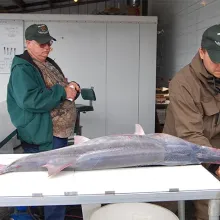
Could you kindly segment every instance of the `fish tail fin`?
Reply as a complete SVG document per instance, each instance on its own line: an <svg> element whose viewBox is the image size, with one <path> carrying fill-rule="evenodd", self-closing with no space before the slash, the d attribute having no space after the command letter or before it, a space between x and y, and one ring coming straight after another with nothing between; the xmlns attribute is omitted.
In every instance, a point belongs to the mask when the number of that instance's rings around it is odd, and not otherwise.
<svg viewBox="0 0 220 220"><path fill-rule="evenodd" d="M0 164L0 175L6 173L6 171L7 165L4 165Z"/></svg>

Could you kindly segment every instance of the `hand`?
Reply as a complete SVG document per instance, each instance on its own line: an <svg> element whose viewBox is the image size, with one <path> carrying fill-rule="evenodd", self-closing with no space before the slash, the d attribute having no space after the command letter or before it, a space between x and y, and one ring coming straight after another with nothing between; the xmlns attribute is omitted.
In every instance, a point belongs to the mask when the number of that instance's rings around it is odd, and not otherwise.
<svg viewBox="0 0 220 220"><path fill-rule="evenodd" d="M215 172L218 177L220 177L220 167L215 171L217 172Z"/></svg>
<svg viewBox="0 0 220 220"><path fill-rule="evenodd" d="M69 85L73 85L76 91L79 92L80 92L80 88L77 83L73 82L70 82Z"/></svg>
<svg viewBox="0 0 220 220"><path fill-rule="evenodd" d="M66 98L69 99L75 100L75 99L77 92L76 90L70 87L70 83L69 85L65 87L66 94Z"/></svg>

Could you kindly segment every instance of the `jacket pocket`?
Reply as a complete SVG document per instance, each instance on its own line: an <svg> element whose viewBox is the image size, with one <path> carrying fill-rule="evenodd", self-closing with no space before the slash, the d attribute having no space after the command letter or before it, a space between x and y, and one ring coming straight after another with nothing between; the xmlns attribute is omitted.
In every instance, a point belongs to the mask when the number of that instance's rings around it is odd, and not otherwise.
<svg viewBox="0 0 220 220"><path fill-rule="evenodd" d="M36 127L32 127L32 125L34 121L34 120L36 117L36 115L34 115L31 120L27 123L26 123L22 126L20 126L17 128L18 132L19 135L22 140L28 142L26 143L34 144L33 141L33 137L32 137L33 135L31 134L32 132L35 128Z"/></svg>
<svg viewBox="0 0 220 220"><path fill-rule="evenodd" d="M46 113L42 114L35 114L35 116L26 126L19 129L18 130L18 131L20 135L23 139L25 141L28 143L39 145L47 143L52 142L53 133L51 115L50 117L50 113Z"/></svg>
<svg viewBox="0 0 220 220"><path fill-rule="evenodd" d="M216 103L214 99L214 98L208 101L201 101L201 104L203 109L204 115L208 116L212 116L218 114L219 112L219 108L218 108Z"/></svg>
<svg viewBox="0 0 220 220"><path fill-rule="evenodd" d="M23 115L23 124L18 127L23 128L24 128L34 120L36 116L36 114L27 112L25 111Z"/></svg>
<svg viewBox="0 0 220 220"><path fill-rule="evenodd" d="M201 102L204 114L204 121L206 121L209 125L209 127L211 122L212 126L208 128L211 130L213 129L211 127L216 126L220 124L220 112L214 99L213 99L208 102L204 102L204 101Z"/></svg>

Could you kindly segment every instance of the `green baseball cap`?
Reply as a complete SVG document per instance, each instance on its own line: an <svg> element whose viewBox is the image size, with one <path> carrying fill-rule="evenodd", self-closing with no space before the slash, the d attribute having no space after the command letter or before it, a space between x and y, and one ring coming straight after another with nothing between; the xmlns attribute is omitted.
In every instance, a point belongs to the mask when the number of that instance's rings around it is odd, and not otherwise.
<svg viewBox="0 0 220 220"><path fill-rule="evenodd" d="M25 39L28 40L34 40L41 44L47 43L52 40L56 41L56 39L51 36L49 32L48 27L44 24L32 24L34 25L30 25L25 31Z"/></svg>
<svg viewBox="0 0 220 220"><path fill-rule="evenodd" d="M205 30L202 37L201 47L207 50L208 53L211 60L215 63L220 63L220 24L218 24L213 26L212 26Z"/></svg>

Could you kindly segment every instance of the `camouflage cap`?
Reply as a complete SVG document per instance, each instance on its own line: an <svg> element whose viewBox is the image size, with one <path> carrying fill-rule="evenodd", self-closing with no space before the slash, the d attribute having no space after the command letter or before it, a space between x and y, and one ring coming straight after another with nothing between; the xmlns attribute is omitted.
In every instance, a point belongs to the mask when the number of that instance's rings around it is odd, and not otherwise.
<svg viewBox="0 0 220 220"><path fill-rule="evenodd" d="M56 41L56 39L51 36L49 32L48 27L44 24L32 24L34 25L30 25L25 31L25 39L28 40L34 40L41 44L47 43L52 40Z"/></svg>
<svg viewBox="0 0 220 220"><path fill-rule="evenodd" d="M220 24L218 24L213 26L212 26L205 30L202 37L201 47L207 50L208 53L211 60L215 63L220 63Z"/></svg>

